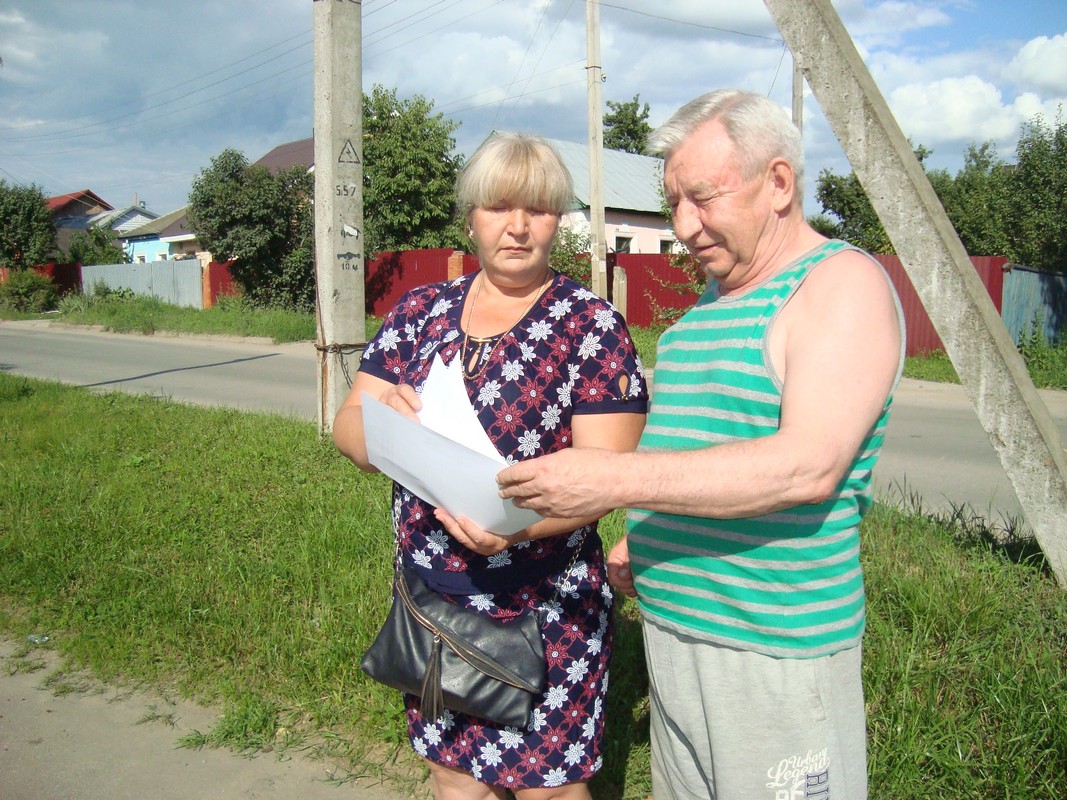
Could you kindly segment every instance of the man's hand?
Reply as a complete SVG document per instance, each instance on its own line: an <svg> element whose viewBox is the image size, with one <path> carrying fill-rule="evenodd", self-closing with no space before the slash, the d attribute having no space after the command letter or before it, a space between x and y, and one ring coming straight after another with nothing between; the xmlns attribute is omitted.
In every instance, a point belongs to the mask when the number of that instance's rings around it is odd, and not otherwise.
<svg viewBox="0 0 1067 800"><path fill-rule="evenodd" d="M621 592L631 597L636 597L637 593L634 584L630 563L627 540L624 535L611 550L606 560L607 568L607 576L609 584Z"/></svg>
<svg viewBox="0 0 1067 800"><path fill-rule="evenodd" d="M576 447L521 462L505 469L497 475L501 498L511 498L517 506L534 510L546 517L563 518L597 518L614 509L609 490L614 485L613 464L620 454L605 449Z"/></svg>

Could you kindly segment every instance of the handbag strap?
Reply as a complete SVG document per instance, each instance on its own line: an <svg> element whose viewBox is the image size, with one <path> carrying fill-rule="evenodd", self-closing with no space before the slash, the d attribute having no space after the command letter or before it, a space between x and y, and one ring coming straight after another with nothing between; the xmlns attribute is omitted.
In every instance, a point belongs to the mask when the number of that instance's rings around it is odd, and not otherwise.
<svg viewBox="0 0 1067 800"><path fill-rule="evenodd" d="M588 528L582 535L570 559L566 568L561 574L556 586L551 602L553 604L558 603L562 593L561 587L565 580L569 577L581 554L588 532Z"/></svg>

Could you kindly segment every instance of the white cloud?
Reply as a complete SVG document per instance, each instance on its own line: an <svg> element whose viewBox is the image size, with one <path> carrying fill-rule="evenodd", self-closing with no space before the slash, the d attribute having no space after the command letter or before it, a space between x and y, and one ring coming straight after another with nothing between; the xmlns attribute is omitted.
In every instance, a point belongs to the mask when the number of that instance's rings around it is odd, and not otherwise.
<svg viewBox="0 0 1067 800"><path fill-rule="evenodd" d="M837 2L838 9L852 37L863 40L866 47L884 46L897 43L907 38L907 34L920 30L951 25L952 19L939 7L923 2L903 2L899 0L890 0L866 8L857 0L848 2Z"/></svg>
<svg viewBox="0 0 1067 800"><path fill-rule="evenodd" d="M888 96L888 101L902 129L915 145L921 144L933 147L940 143L962 143L992 141L1001 142L1013 137L1017 129L1019 116L1009 107L1005 106L1000 89L975 75L943 79L923 84L909 84L896 89Z"/></svg>
<svg viewBox="0 0 1067 800"><path fill-rule="evenodd" d="M1067 34L1060 34L1050 38L1045 36L1034 38L1025 44L1004 70L1004 76L1023 87L1062 95L1067 94Z"/></svg>
<svg viewBox="0 0 1067 800"><path fill-rule="evenodd" d="M150 3L143 0L0 0L0 170L17 179L42 183L51 194L88 187L115 204L136 193L161 213L185 202L190 179L225 147L235 147L254 160L276 145L309 135L312 127L312 19L316 5L306 0L184 0L180 3ZM379 82L405 99L419 93L461 126L455 133L458 151L468 155L494 127L526 130L573 141L586 140L584 4L570 0L467 0L463 2L363 0L363 89ZM995 138L1004 155L1013 151L1019 124L1040 113L1054 119L1057 104L1067 97L1063 21L1043 12L1067 0L1014 0L1010 5L961 0L832 0L906 132L958 169L965 144ZM603 100L649 102L651 124L659 124L682 103L712 88L736 86L766 93L788 108L791 61L768 11L762 2L609 0L600 6ZM803 130L811 182L822 168L849 169L810 93Z"/></svg>
<svg viewBox="0 0 1067 800"><path fill-rule="evenodd" d="M1038 116L1043 117L1047 124L1052 125L1058 119L1063 119L1067 114L1067 96L1043 99L1032 92L1025 92L1016 99L1013 108L1021 121L1029 121Z"/></svg>

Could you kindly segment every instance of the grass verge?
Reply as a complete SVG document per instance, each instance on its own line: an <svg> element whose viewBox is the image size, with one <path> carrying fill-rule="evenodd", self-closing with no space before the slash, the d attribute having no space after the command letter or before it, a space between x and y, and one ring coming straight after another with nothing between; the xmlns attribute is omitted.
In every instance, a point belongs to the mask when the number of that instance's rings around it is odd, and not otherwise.
<svg viewBox="0 0 1067 800"><path fill-rule="evenodd" d="M20 638L43 633L73 667L88 667L103 680L145 682L225 709L217 728L185 735L188 746L225 746L241 751L298 746L345 758L354 770L382 772L419 797L418 767L411 767L399 695L364 678L357 664L389 606L389 482L357 471L321 439L312 423L272 416L186 406L156 398L106 394L0 374L0 629ZM1067 761L1067 594L1057 587L1031 548L1010 549L978 530L879 504L865 522L863 534L870 606L864 677L869 708L871 796L889 798L1056 797ZM591 785L596 800L642 800L648 795L648 712L641 640L635 605L626 599L619 611L604 769ZM608 543L621 536L621 516L615 512L603 524Z"/></svg>

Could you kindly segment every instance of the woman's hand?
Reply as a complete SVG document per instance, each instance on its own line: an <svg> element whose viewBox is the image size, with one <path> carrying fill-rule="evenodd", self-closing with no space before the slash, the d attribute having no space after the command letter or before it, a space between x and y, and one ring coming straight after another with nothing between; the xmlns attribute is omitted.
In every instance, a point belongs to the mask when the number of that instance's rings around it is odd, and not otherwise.
<svg viewBox="0 0 1067 800"><path fill-rule="evenodd" d="M407 384L398 384L388 388L379 395L379 401L407 417L419 422L418 413L422 408L423 404L420 397L412 386Z"/></svg>
<svg viewBox="0 0 1067 800"><path fill-rule="evenodd" d="M484 530L465 517L456 517L439 508L435 510L434 515L450 535L467 548L484 556L492 556L526 539L525 532L521 531L510 536L501 536Z"/></svg>
<svg viewBox="0 0 1067 800"><path fill-rule="evenodd" d="M637 593L634 584L628 551L628 544L625 535L611 550L606 559L607 569L607 576L609 584L619 591L631 597L636 597Z"/></svg>

